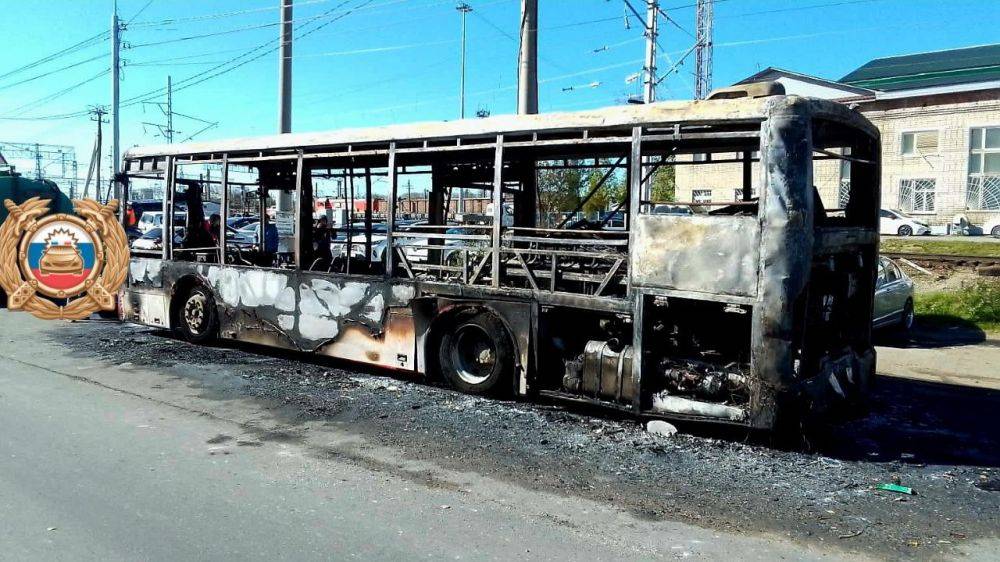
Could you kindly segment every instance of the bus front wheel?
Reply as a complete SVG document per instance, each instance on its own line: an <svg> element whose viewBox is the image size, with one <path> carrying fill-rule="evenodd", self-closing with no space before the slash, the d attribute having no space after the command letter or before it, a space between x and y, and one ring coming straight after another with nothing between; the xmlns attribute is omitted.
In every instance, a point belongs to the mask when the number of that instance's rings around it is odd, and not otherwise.
<svg viewBox="0 0 1000 562"><path fill-rule="evenodd" d="M514 370L514 349L505 326L495 315L488 312L479 312L472 316L461 318L448 327L441 337L438 358L443 377L454 387L464 392L475 394L500 394L511 389L511 380Z"/></svg>
<svg viewBox="0 0 1000 562"><path fill-rule="evenodd" d="M209 290L201 286L193 286L183 298L176 313L177 329L180 335L185 339L194 343L203 343L215 337L218 326L218 317L214 298Z"/></svg>

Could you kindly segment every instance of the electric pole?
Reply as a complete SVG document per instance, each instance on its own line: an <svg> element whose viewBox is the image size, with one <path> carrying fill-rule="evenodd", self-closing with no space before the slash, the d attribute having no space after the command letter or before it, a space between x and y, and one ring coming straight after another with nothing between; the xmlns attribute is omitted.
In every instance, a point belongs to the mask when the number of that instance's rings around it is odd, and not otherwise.
<svg viewBox="0 0 1000 562"><path fill-rule="evenodd" d="M696 68L695 99L705 99L711 91L712 85L713 48L713 0L697 0L696 13Z"/></svg>
<svg viewBox="0 0 1000 562"><path fill-rule="evenodd" d="M35 161L35 172L36 180L42 180L43 176L42 171L42 159L41 154L40 147L37 142L34 147Z"/></svg>
<svg viewBox="0 0 1000 562"><path fill-rule="evenodd" d="M466 15L473 10L467 3L462 2L458 4L456 8L461 14L461 67L460 90L460 118L465 119L465 88L466 66Z"/></svg>
<svg viewBox="0 0 1000 562"><path fill-rule="evenodd" d="M99 198L100 191L102 138L102 124L105 122L104 117L107 113L107 109L101 106L95 106L90 108L91 119L97 123L97 132L93 151L86 181L84 186L83 197L87 198L89 194L90 179L96 174L95 192Z"/></svg>
<svg viewBox="0 0 1000 562"><path fill-rule="evenodd" d="M166 117L167 121L166 136L167 142L172 144L174 139L173 117L172 100L172 78L169 74L167 77L166 104Z"/></svg>
<svg viewBox="0 0 1000 562"><path fill-rule="evenodd" d="M292 92L292 66L293 0L280 0L281 4L280 45L279 78L279 133L290 133L292 126L292 102L291 98Z"/></svg>
<svg viewBox="0 0 1000 562"><path fill-rule="evenodd" d="M112 178L114 187L113 194L114 199L121 199L121 188L117 180L117 175L120 171L120 145L120 97L119 93L120 85L120 60L119 56L120 44L120 28L117 9L117 0L114 0L113 11L111 26L112 54L111 74L112 78L111 123L112 127L112 168L114 177ZM98 187L100 185L98 170Z"/></svg>
<svg viewBox="0 0 1000 562"><path fill-rule="evenodd" d="M644 103L651 103L655 101L656 76L656 44L657 40L658 0L647 0L646 29L645 33L646 37L645 78L643 99Z"/></svg>
<svg viewBox="0 0 1000 562"><path fill-rule="evenodd" d="M537 76L537 40L538 0L521 0L521 13L518 86L518 114L534 114L538 113Z"/></svg>

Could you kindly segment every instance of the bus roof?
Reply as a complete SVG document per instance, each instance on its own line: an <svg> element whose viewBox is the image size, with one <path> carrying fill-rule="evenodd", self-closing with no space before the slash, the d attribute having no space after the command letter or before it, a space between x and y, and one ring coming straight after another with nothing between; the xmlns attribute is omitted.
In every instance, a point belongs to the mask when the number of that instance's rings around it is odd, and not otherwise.
<svg viewBox="0 0 1000 562"><path fill-rule="evenodd" d="M315 132L294 133L177 144L154 145L127 149L125 159L202 154L218 154L235 152L285 150L357 144L483 136L489 135L640 126L660 123L745 121L764 120L773 105L800 103L808 105L812 111L863 129L870 135L878 135L873 126L859 114L838 103L819 99L794 96L768 96L770 97L708 100L668 101L645 104L631 104L571 112L558 112L529 115L506 115L450 121L439 121Z"/></svg>

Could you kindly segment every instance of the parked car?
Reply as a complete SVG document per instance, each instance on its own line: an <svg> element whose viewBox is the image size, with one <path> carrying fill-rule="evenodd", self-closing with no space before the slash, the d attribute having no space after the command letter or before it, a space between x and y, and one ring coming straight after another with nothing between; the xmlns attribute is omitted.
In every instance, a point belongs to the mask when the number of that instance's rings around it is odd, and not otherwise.
<svg viewBox="0 0 1000 562"><path fill-rule="evenodd" d="M139 238L132 242L131 247L132 250L158 250L162 249L162 227L156 227L149 230ZM175 245L183 243L185 231L184 227L175 227L173 241Z"/></svg>
<svg viewBox="0 0 1000 562"><path fill-rule="evenodd" d="M875 292L873 328L880 328L892 326L905 330L911 329L914 321L914 283L893 261L885 257L880 257Z"/></svg>
<svg viewBox="0 0 1000 562"><path fill-rule="evenodd" d="M912 218L896 210L884 209L880 209L880 234L905 236L916 235L929 235L931 232L929 225L923 222Z"/></svg>
<svg viewBox="0 0 1000 562"><path fill-rule="evenodd" d="M242 217L230 217L227 221L227 226L238 230L250 224L255 224L259 222L257 218L253 216L246 216Z"/></svg>
<svg viewBox="0 0 1000 562"><path fill-rule="evenodd" d="M986 220L982 228L984 234L988 234L996 237L1000 237L1000 216L996 216Z"/></svg>

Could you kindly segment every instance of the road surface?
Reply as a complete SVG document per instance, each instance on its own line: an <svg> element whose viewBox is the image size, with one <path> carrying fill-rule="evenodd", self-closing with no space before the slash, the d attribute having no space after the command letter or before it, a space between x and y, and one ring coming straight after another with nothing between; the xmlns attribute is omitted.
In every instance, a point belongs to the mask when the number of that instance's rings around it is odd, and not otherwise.
<svg viewBox="0 0 1000 562"><path fill-rule="evenodd" d="M312 422L289 435L272 412L250 399L218 400L187 381L129 363L113 365L69 353L58 341L58 324L0 310L0 516L4 558L96 560L261 559L537 559L589 560L701 558L758 560L862 557L795 543L776 535L726 533L676 522L644 520L615 507L573 497L542 493L469 473L463 474L400 459L396 451L370 446L336 424ZM87 323L77 323L68 329L86 329Z"/></svg>

